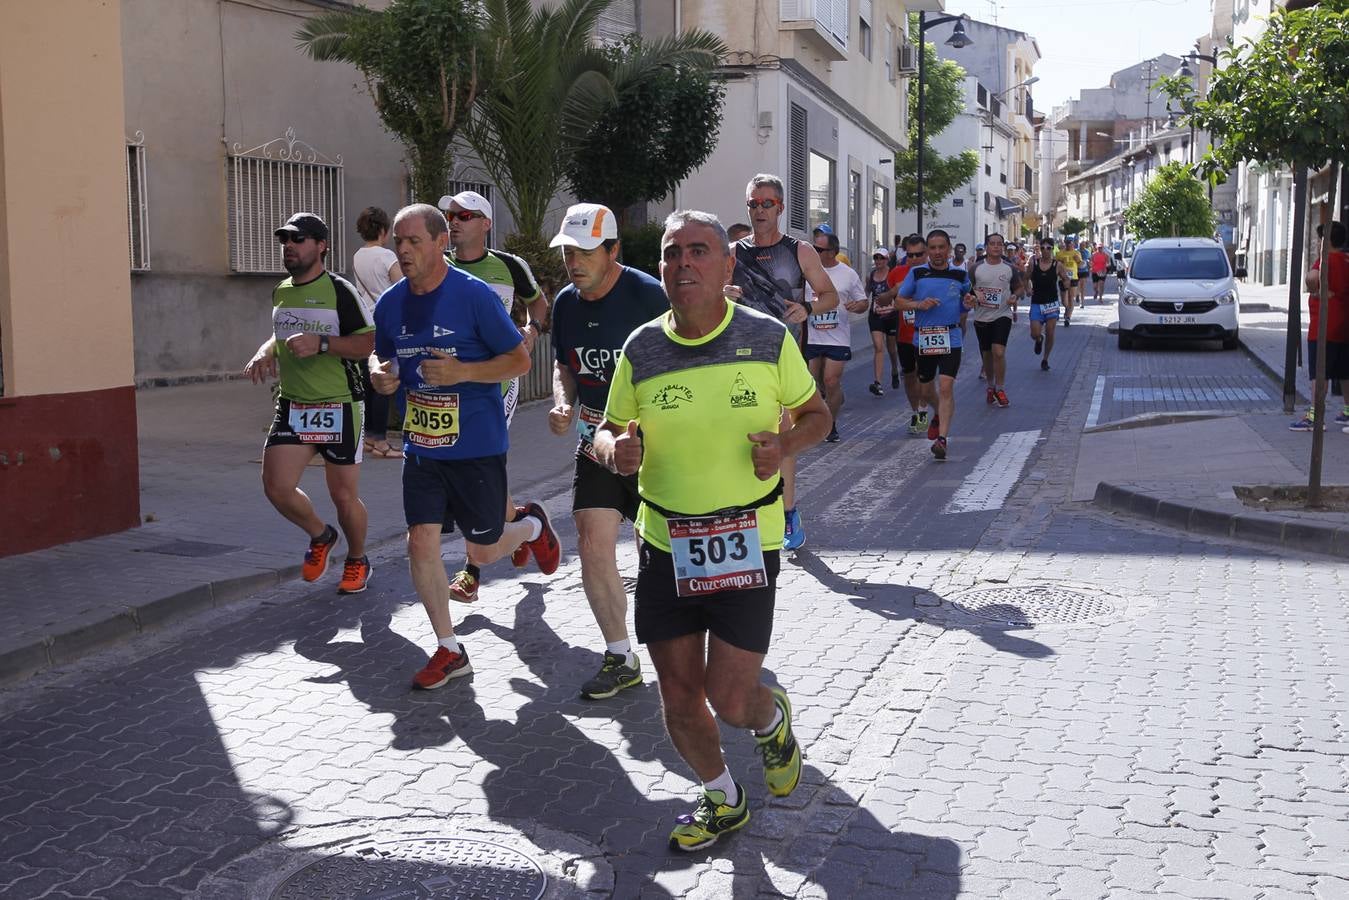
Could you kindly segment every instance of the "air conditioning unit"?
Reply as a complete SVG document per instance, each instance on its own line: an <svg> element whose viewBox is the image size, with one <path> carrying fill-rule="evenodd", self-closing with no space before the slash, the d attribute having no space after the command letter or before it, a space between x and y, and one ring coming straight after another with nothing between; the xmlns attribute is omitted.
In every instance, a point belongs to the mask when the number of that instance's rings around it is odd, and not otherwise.
<svg viewBox="0 0 1349 900"><path fill-rule="evenodd" d="M902 43L897 49L897 73L901 75L912 75L918 73L918 62L917 47L909 43Z"/></svg>

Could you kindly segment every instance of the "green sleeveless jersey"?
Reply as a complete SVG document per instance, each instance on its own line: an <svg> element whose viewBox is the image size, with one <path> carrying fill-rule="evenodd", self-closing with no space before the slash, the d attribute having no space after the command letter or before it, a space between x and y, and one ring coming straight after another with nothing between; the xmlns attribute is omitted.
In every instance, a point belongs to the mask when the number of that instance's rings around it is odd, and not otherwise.
<svg viewBox="0 0 1349 900"><path fill-rule="evenodd" d="M360 361L344 359L330 354L322 354L298 359L285 344L287 338L299 332L331 337L370 332L375 328L357 297L355 288L344 279L325 271L317 279L297 285L288 277L273 290L273 324L280 375L280 396L296 402L347 402L364 399Z"/></svg>

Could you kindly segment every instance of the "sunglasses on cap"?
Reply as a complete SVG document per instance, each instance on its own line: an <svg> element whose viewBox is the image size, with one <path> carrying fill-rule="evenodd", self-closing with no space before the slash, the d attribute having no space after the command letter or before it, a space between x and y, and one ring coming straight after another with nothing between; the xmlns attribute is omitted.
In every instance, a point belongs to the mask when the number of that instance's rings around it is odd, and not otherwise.
<svg viewBox="0 0 1349 900"><path fill-rule="evenodd" d="M280 245L284 246L288 243L292 243L297 245L302 244L312 238L308 235L290 232L282 232L276 236Z"/></svg>
<svg viewBox="0 0 1349 900"><path fill-rule="evenodd" d="M759 208L768 210L780 205L780 201L771 198L760 201L750 200L745 201L747 208L752 210Z"/></svg>
<svg viewBox="0 0 1349 900"><path fill-rule="evenodd" d="M485 218L485 215L481 212L469 210L461 210L456 212L447 211L446 216L451 219L456 219L464 222L472 220L476 218Z"/></svg>

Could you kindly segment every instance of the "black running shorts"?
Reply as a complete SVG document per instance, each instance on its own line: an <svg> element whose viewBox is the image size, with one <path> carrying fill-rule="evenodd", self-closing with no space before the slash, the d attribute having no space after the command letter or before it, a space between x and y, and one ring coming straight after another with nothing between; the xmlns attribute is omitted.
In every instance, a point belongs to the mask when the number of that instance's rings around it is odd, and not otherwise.
<svg viewBox="0 0 1349 900"><path fill-rule="evenodd" d="M991 352L994 344L1006 346L1010 335L1012 323L1011 318L1006 315L990 322L974 322L974 328L978 341L981 353Z"/></svg>
<svg viewBox="0 0 1349 900"><path fill-rule="evenodd" d="M409 453L405 455L402 473L403 500L407 525L439 524L446 535L453 531L457 522L467 542L483 545L495 544L503 534L507 496L506 455L500 455L457 460L440 460Z"/></svg>
<svg viewBox="0 0 1349 900"><path fill-rule="evenodd" d="M931 383L939 374L956 379L960 365L962 348L952 348L948 354L919 356L917 364L917 375L920 383Z"/></svg>
<svg viewBox="0 0 1349 900"><path fill-rule="evenodd" d="M897 354L901 373L906 375L915 372L917 367L917 348L911 343L901 343L897 344Z"/></svg>
<svg viewBox="0 0 1349 900"><path fill-rule="evenodd" d="M274 416L265 443L264 448L291 445L313 447L327 463L338 465L354 465L362 462L364 415L364 405L361 401L338 403L304 404L284 398L278 398Z"/></svg>
<svg viewBox="0 0 1349 900"><path fill-rule="evenodd" d="M577 454L573 484L573 512L585 509L614 509L631 522L635 520L639 503L636 475L621 476L587 457Z"/></svg>
<svg viewBox="0 0 1349 900"><path fill-rule="evenodd" d="M635 590L634 619L637 639L646 645L708 631L732 646L754 653L767 654L771 640L777 576L780 568L780 550L764 550L763 555L768 581L768 587L745 590L728 590L700 597L677 597L672 555L642 540L640 547L638 576Z"/></svg>
<svg viewBox="0 0 1349 900"><path fill-rule="evenodd" d="M900 318L898 312L884 317L877 316L873 311L868 313L868 325L869 331L882 333L888 336L897 336Z"/></svg>

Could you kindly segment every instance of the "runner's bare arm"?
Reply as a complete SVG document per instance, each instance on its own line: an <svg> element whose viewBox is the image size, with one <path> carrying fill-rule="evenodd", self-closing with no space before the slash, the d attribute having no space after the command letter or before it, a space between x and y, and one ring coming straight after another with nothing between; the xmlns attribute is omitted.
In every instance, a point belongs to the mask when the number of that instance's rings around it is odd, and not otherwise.
<svg viewBox="0 0 1349 900"><path fill-rule="evenodd" d="M577 390L576 382L573 374L568 367L560 363L555 363L553 379L553 393L554 405L549 414L549 427L554 434L563 435L573 427L576 414L575 401Z"/></svg>
<svg viewBox="0 0 1349 900"><path fill-rule="evenodd" d="M436 348L430 348L434 358L421 362L422 379L432 385L443 386L467 382L486 383L498 383L527 373L531 366L531 358L523 342L506 352L480 362L464 362Z"/></svg>
<svg viewBox="0 0 1349 900"><path fill-rule="evenodd" d="M255 354L246 365L243 373L249 377L254 384L264 381L269 377L276 377L278 372L275 335L262 343Z"/></svg>
<svg viewBox="0 0 1349 900"><path fill-rule="evenodd" d="M806 402L788 410L792 421L792 428L778 436L784 456L794 456L819 443L829 432L833 424L832 416L821 394L816 390Z"/></svg>
<svg viewBox="0 0 1349 900"><path fill-rule="evenodd" d="M345 359L367 359L374 348L374 331L363 333L328 337L328 345L327 354ZM286 345L296 357L303 358L311 357L320 353L322 338L318 335L309 333L293 334L286 339Z"/></svg>
<svg viewBox="0 0 1349 900"><path fill-rule="evenodd" d="M810 286L814 294L812 305L814 314L818 314L838 308L839 300L837 292L831 280L819 260L819 254L811 244L802 243L797 246L798 261L806 281Z"/></svg>

